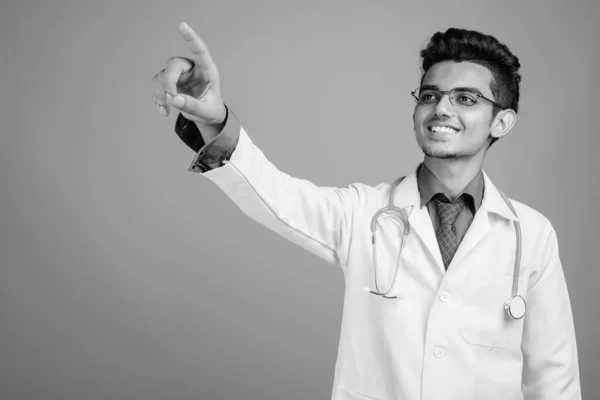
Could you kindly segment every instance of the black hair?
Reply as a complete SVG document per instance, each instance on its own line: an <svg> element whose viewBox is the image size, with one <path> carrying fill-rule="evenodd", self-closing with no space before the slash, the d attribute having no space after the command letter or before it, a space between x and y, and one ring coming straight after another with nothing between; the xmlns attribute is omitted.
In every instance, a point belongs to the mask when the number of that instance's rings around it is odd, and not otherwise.
<svg viewBox="0 0 600 400"><path fill-rule="evenodd" d="M520 93L519 89L521 78L519 71L520 65L518 58L511 52L505 44L499 42L495 37L476 31L454 28L450 28L443 32L438 32L433 35L427 45L420 53L422 60L422 71L421 84L426 73L434 64L445 61L452 61L456 62L467 61L481 65L489 69L492 75L492 80L490 84L490 89L494 97L495 102L506 108L510 108L517 113ZM493 106L493 118L501 110ZM497 140L495 138L490 145Z"/></svg>

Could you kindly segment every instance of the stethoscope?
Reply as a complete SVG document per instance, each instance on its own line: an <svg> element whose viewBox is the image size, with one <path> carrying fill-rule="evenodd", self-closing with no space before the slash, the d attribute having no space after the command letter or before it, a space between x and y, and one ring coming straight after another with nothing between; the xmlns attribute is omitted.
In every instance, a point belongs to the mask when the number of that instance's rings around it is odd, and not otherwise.
<svg viewBox="0 0 600 400"><path fill-rule="evenodd" d="M380 296L387 299L394 299L398 296L389 296L393 289L398 275L400 261L405 243L410 230L408 219L406 212L393 204L393 196L397 187L405 177L401 177L392 184L389 194L389 204L375 213L371 221L371 225L374 271L375 291L365 287L364 290L369 293ZM400 247L400 251L397 259L392 281L387 291L381 293L379 290L377 274L377 254L376 250L377 238L377 229L378 219L385 214L394 214L398 216L402 231ZM514 223L516 238L516 251L513 275L512 292L511 297L505 302L504 307L505 312L513 319L517 320L524 317L526 309L526 302L524 298L518 294L518 282L519 278L522 247L522 240L520 223L517 219ZM515 216L518 218L517 214L510 200L500 190L499 193Z"/></svg>

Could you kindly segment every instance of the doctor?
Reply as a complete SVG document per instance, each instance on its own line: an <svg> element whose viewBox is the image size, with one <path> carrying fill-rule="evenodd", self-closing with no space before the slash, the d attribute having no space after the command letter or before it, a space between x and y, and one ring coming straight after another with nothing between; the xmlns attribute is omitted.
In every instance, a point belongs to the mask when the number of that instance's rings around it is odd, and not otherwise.
<svg viewBox="0 0 600 400"><path fill-rule="evenodd" d="M581 399L576 341L570 303L553 227L544 216L522 203L507 199L481 169L488 149L497 140L508 134L515 123L519 97L519 59L493 37L474 31L452 29L434 34L426 48L421 51L423 74L417 89L412 94L415 100L413 119L417 142L424 154L424 162L400 181L377 185L353 184L344 188L319 187L281 172L257 149L233 112L224 105L220 95L218 70L201 38L184 22L178 27L190 50L190 57L172 57L152 81L152 98L165 117L174 109L180 111L175 131L197 154L190 167L219 186L251 218L342 269L346 284L340 342L332 393L333 400L466 399ZM390 204L391 211L377 212Z"/></svg>

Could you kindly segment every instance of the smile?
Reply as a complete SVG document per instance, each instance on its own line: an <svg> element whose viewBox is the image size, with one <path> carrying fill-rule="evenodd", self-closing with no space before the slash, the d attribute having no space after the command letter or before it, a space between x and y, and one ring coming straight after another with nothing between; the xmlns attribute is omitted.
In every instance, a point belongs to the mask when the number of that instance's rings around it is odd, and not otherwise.
<svg viewBox="0 0 600 400"><path fill-rule="evenodd" d="M434 125L427 128L432 132L437 133L446 133L448 134L457 133L459 130L452 127L446 126Z"/></svg>

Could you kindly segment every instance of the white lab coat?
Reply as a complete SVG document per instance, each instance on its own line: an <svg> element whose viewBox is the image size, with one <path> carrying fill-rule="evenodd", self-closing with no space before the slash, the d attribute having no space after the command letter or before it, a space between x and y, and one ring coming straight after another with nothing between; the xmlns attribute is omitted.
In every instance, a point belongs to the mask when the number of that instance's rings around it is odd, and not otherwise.
<svg viewBox="0 0 600 400"><path fill-rule="evenodd" d="M362 291L365 286L374 288L373 260L370 227L372 215L388 203L389 183L374 187L355 183L346 188L318 187L308 181L294 178L278 170L251 141L242 128L239 142L228 164L202 174L217 185L249 216L274 231L342 269L346 283L341 332L332 395L332 400L345 400L560 399L581 399L576 343L571 308L554 230L546 218L526 205L513 201L522 226L523 242L522 267L519 279L519 292L527 301L528 309L525 318L517 321L508 319L502 307L511 294L516 242L512 213L488 177L484 174L485 190L482 204L447 271L444 267L427 207L421 207L415 172L408 175L397 189L393 202L409 214L410 230L402 256L397 282L392 293L398 299L390 300ZM391 281L400 243L398 225L392 218L384 218L378 238L379 290L385 290Z"/></svg>

